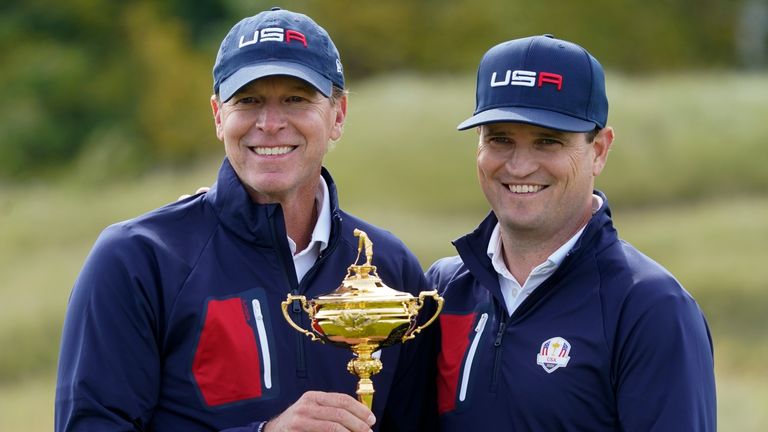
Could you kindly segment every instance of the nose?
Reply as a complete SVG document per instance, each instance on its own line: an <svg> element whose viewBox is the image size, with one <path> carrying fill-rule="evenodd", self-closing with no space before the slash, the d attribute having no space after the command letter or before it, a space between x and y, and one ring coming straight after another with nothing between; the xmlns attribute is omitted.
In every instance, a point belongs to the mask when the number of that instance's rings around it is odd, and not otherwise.
<svg viewBox="0 0 768 432"><path fill-rule="evenodd" d="M505 165L509 173L518 178L523 178L535 172L538 168L539 164L533 151L527 146L516 145L507 155Z"/></svg>
<svg viewBox="0 0 768 432"><path fill-rule="evenodd" d="M269 134L273 134L286 127L287 118L283 108L278 103L265 103L258 113L255 125L259 130Z"/></svg>

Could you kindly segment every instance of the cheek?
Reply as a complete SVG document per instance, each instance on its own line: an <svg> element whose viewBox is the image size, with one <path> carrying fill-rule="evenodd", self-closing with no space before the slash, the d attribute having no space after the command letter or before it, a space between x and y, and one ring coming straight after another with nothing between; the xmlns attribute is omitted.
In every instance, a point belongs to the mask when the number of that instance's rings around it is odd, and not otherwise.
<svg viewBox="0 0 768 432"><path fill-rule="evenodd" d="M487 158L483 157L479 152L476 161L476 165L477 177L481 184L484 185L484 182L488 175L487 166Z"/></svg>
<svg viewBox="0 0 768 432"><path fill-rule="evenodd" d="M569 157L567 166L568 174L568 178L577 178L579 171L583 170L584 161L577 157Z"/></svg>
<svg viewBox="0 0 768 432"><path fill-rule="evenodd" d="M488 199L491 199L493 195L492 191L494 190L493 184L494 184L493 178L494 174L497 170L497 165L494 161L488 154L484 154L479 152L477 158L477 178L481 189Z"/></svg>
<svg viewBox="0 0 768 432"><path fill-rule="evenodd" d="M480 174L488 175L495 170L495 166L498 165L493 156L489 151L481 147L478 150L476 159L478 172Z"/></svg>
<svg viewBox="0 0 768 432"><path fill-rule="evenodd" d="M572 179L576 179L580 177L590 177L594 169L594 165L591 158L594 156L590 152L586 151L578 151L569 155L567 163L568 177Z"/></svg>
<svg viewBox="0 0 768 432"><path fill-rule="evenodd" d="M223 115L221 125L223 136L227 138L238 138L247 133L251 124L253 123L245 113L236 111L234 112L229 112Z"/></svg>

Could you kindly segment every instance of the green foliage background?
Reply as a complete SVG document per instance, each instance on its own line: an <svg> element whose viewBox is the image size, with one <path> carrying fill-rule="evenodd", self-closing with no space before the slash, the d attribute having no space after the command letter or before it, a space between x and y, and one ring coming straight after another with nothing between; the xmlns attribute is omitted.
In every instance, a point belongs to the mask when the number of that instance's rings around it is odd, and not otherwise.
<svg viewBox="0 0 768 432"><path fill-rule="evenodd" d="M106 225L160 206L213 181L224 150L214 136L208 101L211 91L210 71L220 39L237 19L277 4L308 13L331 32L342 54L351 91L349 113L343 139L326 159L339 187L343 207L403 237L426 267L437 258L455 253L448 241L472 229L488 209L475 181L474 132L456 132L454 127L471 113L474 103L474 71L481 54L493 44L514 37L547 32L585 44L607 68L611 123L618 137L598 186L608 194L621 235L671 270L697 299L709 320L715 345L720 430L762 430L768 421L767 371L761 360L768 355L768 333L763 316L768 307L768 271L764 265L768 223L768 70L743 70L734 47L739 2L695 1L522 1L394 0L389 2L204 0L195 2L74 0L52 6L41 0L0 4L0 91L7 96L0 113L0 309L0 430L52 430L56 359L62 322L70 288L95 238Z"/></svg>
<svg viewBox="0 0 768 432"><path fill-rule="evenodd" d="M529 34L551 33L584 44L611 70L636 74L701 69L717 69L739 66L734 50L739 8L728 2L713 0L597 0L576 2L565 0L530 1L518 0L392 0L384 2L287 0L282 1L250 0L149 1L72 0L55 4L42 0L20 2L5 2L0 8L0 92L8 101L0 108L0 180L13 181L43 174L59 174L81 164L95 170L107 159L111 166L102 176L129 175L158 163L183 164L211 151L206 120L211 115L204 101L211 93L210 70L222 35L239 19L276 5L305 12L329 30L340 49L347 73L351 79L405 72L448 74L473 71L482 53L494 43Z"/></svg>

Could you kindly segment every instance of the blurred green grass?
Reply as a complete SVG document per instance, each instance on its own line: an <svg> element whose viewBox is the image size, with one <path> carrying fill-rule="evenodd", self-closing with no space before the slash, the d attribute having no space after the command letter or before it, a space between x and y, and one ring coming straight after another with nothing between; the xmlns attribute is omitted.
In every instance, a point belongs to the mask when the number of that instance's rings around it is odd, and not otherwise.
<svg viewBox="0 0 768 432"><path fill-rule="evenodd" d="M611 118L618 137L598 186L608 194L621 235L671 270L698 300L709 320L715 344L719 402L719 423L722 430L759 430L768 420L768 413L758 407L768 406L768 389L763 384L768 376L761 360L768 352L768 333L762 319L768 307L768 268L764 265L768 223L768 109L768 75L729 75L722 76L608 77ZM214 180L222 154L184 170L160 169L134 179L108 179L109 169L95 169L91 158L65 178L0 188L0 347L0 430L51 430L55 367L61 324L70 288L96 236L107 225L159 206ZM326 160L339 186L342 207L394 232L409 244L425 267L441 256L455 254L449 241L472 229L489 210L476 184L474 162L475 132L455 132L455 125L472 113L474 77L432 77L392 76L353 85L345 135ZM221 147L211 130L211 148ZM108 165L108 154L100 157Z"/></svg>

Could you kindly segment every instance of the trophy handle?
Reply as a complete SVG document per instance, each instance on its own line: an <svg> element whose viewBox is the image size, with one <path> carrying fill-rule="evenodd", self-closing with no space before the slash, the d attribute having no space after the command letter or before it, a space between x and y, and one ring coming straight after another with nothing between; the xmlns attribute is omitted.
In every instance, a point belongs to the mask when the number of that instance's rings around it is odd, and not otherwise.
<svg viewBox="0 0 768 432"><path fill-rule="evenodd" d="M427 296L432 297L437 304L437 308L435 312L431 318L424 324L416 328L410 332L405 335L402 340L404 342L415 338L416 334L417 334L430 325L438 316L441 311L443 306L444 300L440 295L438 295L436 290L432 290L430 291L424 291L420 292L419 297L417 312L420 311L424 304L424 300Z"/></svg>
<svg viewBox="0 0 768 432"><path fill-rule="evenodd" d="M298 331L310 337L312 341L317 341L324 342L321 338L317 337L314 333L304 329L295 323L290 316L288 312L288 307L293 301L298 300L301 302L302 308L305 312L309 314L309 308L305 296L301 295L297 295L289 294L285 301L281 302L281 307L284 317L290 326L291 326Z"/></svg>

